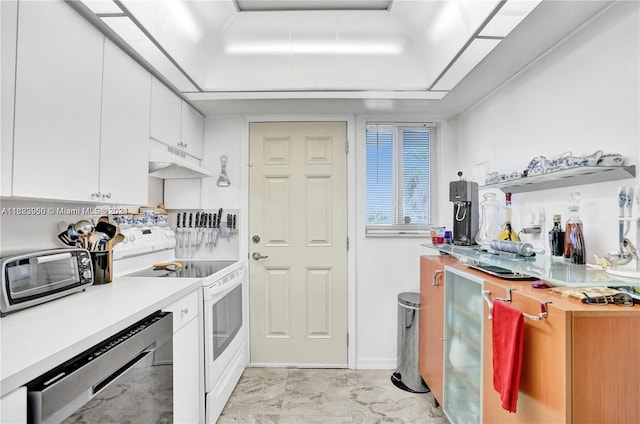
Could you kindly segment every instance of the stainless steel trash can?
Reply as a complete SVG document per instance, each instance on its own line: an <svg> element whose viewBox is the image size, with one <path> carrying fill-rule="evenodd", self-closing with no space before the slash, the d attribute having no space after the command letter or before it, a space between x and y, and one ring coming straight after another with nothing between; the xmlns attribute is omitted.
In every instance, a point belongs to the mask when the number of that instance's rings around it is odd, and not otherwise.
<svg viewBox="0 0 640 424"><path fill-rule="evenodd" d="M419 319L420 297L419 293L411 292L403 292L398 295L398 322L397 345L397 367L390 380L399 388L409 392L420 393L430 392L430 390L423 380L419 372L418 365L419 343L418 345L419 329Z"/></svg>

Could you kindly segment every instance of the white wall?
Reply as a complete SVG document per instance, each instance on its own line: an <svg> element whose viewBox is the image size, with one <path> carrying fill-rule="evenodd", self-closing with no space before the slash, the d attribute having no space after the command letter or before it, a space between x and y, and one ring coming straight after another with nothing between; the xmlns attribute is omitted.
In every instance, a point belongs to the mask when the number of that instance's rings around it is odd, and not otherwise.
<svg viewBox="0 0 640 424"><path fill-rule="evenodd" d="M419 292L419 256L427 254L438 254L434 251L420 246L423 240L418 238L365 238L366 212L366 121L409 122L431 121L439 124L434 160L435 180L432 185L434 206L432 214L432 223L452 227L451 205L448 201L448 181L458 178L456 174L458 170L457 163L457 119L453 118L416 116L358 116L356 127L356 210L350 212L356 214L356 318L356 368L395 369L397 350L397 294L404 292Z"/></svg>
<svg viewBox="0 0 640 424"><path fill-rule="evenodd" d="M500 172L523 171L532 158L541 155L551 158L569 150L575 155L590 154L601 148L605 151L623 153L626 164L638 166L640 132L639 39L639 2L617 2L611 6L515 78L460 117L460 157L464 168L471 174L474 165L485 160L492 162L492 170ZM545 237L530 240L547 247L546 233L551 227L552 214L560 213L564 222L568 218L567 201L569 192L578 191L583 195L581 215L584 225L588 260L595 254L602 255L617 248L617 186L636 186L636 178L617 181L513 195L514 223L517 228L522 228L524 211L528 209L536 211L542 206L546 212Z"/></svg>

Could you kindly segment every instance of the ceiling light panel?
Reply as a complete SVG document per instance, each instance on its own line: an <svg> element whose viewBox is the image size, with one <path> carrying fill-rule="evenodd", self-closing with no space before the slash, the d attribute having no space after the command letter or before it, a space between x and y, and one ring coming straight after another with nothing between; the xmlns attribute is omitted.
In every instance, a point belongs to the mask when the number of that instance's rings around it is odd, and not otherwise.
<svg viewBox="0 0 640 424"><path fill-rule="evenodd" d="M273 1L269 0L236 0L236 4L239 11L293 11L316 10L388 10L393 0L277 0Z"/></svg>
<svg viewBox="0 0 640 424"><path fill-rule="evenodd" d="M185 92L190 91L196 91L197 89L183 74L139 28L127 17L102 17L101 20L110 28L134 50L141 56L162 75L181 91Z"/></svg>
<svg viewBox="0 0 640 424"><path fill-rule="evenodd" d="M475 39L456 60L453 64L431 89L434 90L451 90L479 63L496 47L500 40L496 39Z"/></svg>
<svg viewBox="0 0 640 424"><path fill-rule="evenodd" d="M84 0L81 2L91 10L91 11L97 15L120 14L124 12L121 9L117 4L110 0Z"/></svg>
<svg viewBox="0 0 640 424"><path fill-rule="evenodd" d="M487 25L483 29L479 35L485 37L506 37L521 21L525 19L528 14L540 4L541 0L510 0L505 3Z"/></svg>

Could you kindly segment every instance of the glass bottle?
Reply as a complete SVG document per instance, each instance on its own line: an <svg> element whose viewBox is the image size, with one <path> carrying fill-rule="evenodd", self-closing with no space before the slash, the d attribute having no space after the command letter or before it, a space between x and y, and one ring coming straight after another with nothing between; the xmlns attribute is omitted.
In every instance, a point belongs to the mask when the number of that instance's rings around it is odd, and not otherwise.
<svg viewBox="0 0 640 424"><path fill-rule="evenodd" d="M500 228L499 225L500 221L499 217L500 205L496 198L495 192L488 192L483 195L483 200L480 204L480 220L478 233L476 235L475 240L477 244L487 246L491 241L496 239L500 232Z"/></svg>
<svg viewBox="0 0 640 424"><path fill-rule="evenodd" d="M566 224L564 254L565 258L569 258L571 263L580 264L586 264L586 252L583 231L583 224L579 216L579 203L581 199L581 195L578 191L569 195L569 218Z"/></svg>
<svg viewBox="0 0 640 424"><path fill-rule="evenodd" d="M511 193L505 193L506 203L506 216L505 221L504 228L498 236L498 240L520 241L516 231L512 229L511 218L512 214L511 209Z"/></svg>
<svg viewBox="0 0 640 424"><path fill-rule="evenodd" d="M565 241L565 233L562 229L561 224L561 214L553 214L553 228L549 232L549 240L550 252L552 257L563 257L564 253Z"/></svg>

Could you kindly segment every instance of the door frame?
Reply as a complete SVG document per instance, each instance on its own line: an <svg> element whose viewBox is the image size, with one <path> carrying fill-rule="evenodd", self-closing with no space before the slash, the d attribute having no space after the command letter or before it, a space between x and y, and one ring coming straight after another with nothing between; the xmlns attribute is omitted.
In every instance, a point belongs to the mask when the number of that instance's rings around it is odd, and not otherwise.
<svg viewBox="0 0 640 424"><path fill-rule="evenodd" d="M347 348L348 362L348 368L354 369L356 364L356 252L356 165L355 154L356 150L355 133L355 115L245 115L243 124L241 148L241 163L244 169L241 173L240 189L241 197L240 202L241 210L248 212L240 216L240 228L249 228L249 198L250 194L249 185L249 124L255 122L331 122L338 121L347 123L347 139L349 147L349 153L346 158L347 172L347 233L349 241L349 248L347 252L347 309L347 318L348 344ZM239 239L239 257L249 260L249 242L250 234L245 237ZM248 313L248 306L245 317L248 324ZM251 279L247 272L247 280ZM249 280L246 287L250 287Z"/></svg>

